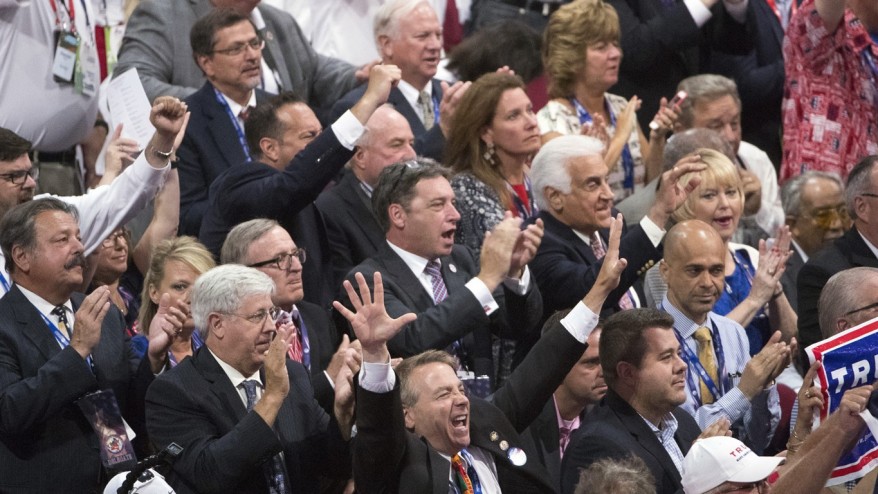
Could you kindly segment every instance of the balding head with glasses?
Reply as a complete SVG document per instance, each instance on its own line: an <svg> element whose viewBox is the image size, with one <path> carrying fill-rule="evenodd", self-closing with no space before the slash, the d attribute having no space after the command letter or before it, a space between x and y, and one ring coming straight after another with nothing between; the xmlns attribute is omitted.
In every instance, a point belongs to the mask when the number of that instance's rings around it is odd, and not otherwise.
<svg viewBox="0 0 878 494"><path fill-rule="evenodd" d="M236 263L257 269L270 277L275 284L273 299L275 305L289 312L295 304L300 303L304 296L302 281L302 268L307 259L305 249L297 247L287 231L274 220L262 219L255 219L240 224L231 230L223 245L220 258L222 264Z"/></svg>

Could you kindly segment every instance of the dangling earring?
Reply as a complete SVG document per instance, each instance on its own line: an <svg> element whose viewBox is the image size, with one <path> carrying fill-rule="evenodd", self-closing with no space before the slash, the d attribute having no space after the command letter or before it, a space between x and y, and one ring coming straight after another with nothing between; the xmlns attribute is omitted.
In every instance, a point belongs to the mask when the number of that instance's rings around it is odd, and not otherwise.
<svg viewBox="0 0 878 494"><path fill-rule="evenodd" d="M493 143L486 143L486 150L483 157L491 166L497 166L494 159L495 151Z"/></svg>

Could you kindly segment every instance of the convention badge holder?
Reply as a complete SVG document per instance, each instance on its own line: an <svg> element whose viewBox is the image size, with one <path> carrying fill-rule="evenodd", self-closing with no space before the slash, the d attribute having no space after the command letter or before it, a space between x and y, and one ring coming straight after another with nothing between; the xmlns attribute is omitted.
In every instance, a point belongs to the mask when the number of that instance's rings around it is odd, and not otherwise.
<svg viewBox="0 0 878 494"><path fill-rule="evenodd" d="M111 471L129 470L136 465L136 456L129 438L133 438L133 433L122 418L114 392L110 390L101 390L96 392L87 394L77 400L77 404L97 435L100 445L100 455L103 466Z"/></svg>
<svg viewBox="0 0 878 494"><path fill-rule="evenodd" d="M82 42L79 47L74 76L74 87L77 92L90 97L95 95L98 87L100 83L99 79L100 67L96 50L92 47L87 46Z"/></svg>
<svg viewBox="0 0 878 494"><path fill-rule="evenodd" d="M491 385L489 376L485 375L475 376L473 372L469 371L457 371L458 377L464 385L468 396L471 397L485 398L491 394Z"/></svg>
<svg viewBox="0 0 878 494"><path fill-rule="evenodd" d="M67 30L55 31L56 43L55 55L52 70L53 77L56 82L63 83L73 83L74 79L74 71L80 44L80 39L74 32Z"/></svg>

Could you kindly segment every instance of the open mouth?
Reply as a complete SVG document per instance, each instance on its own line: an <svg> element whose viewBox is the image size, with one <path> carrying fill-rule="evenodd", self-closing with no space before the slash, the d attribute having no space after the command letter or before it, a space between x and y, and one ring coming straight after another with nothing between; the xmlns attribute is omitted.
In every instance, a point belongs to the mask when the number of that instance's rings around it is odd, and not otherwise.
<svg viewBox="0 0 878 494"><path fill-rule="evenodd" d="M441 235L441 237L445 240L452 241L453 243L454 236L456 229L451 229L444 231Z"/></svg>
<svg viewBox="0 0 878 494"><path fill-rule="evenodd" d="M463 414L452 417L452 422L451 420L452 425L457 432L464 433L468 431L468 414Z"/></svg>
<svg viewBox="0 0 878 494"><path fill-rule="evenodd" d="M733 217L731 216L725 216L717 218L714 219L714 223L723 228L727 228L731 227L733 219Z"/></svg>

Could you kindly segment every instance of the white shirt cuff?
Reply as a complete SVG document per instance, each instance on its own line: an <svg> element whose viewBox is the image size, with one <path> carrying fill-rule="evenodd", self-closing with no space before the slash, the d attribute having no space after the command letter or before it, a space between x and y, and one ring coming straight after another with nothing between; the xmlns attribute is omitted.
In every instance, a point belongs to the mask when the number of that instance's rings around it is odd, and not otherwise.
<svg viewBox="0 0 878 494"><path fill-rule="evenodd" d="M524 295L530 287L530 275L528 267L526 265L520 278L507 277L503 283L508 289L519 295Z"/></svg>
<svg viewBox="0 0 878 494"><path fill-rule="evenodd" d="M598 323L598 316L580 300L560 322L565 328L575 339L581 343L585 343L591 333Z"/></svg>
<svg viewBox="0 0 878 494"><path fill-rule="evenodd" d="M479 278L475 277L465 284L466 288L470 290L482 307L486 315L489 315L498 309L499 305L495 301L491 292L485 284Z"/></svg>
<svg viewBox="0 0 878 494"><path fill-rule="evenodd" d="M396 377L392 369L389 361L386 363L377 363L363 362L360 372L359 381L360 387L368 391L376 393L384 393L392 391L395 385Z"/></svg>
<svg viewBox="0 0 878 494"><path fill-rule="evenodd" d="M702 27L712 16L711 11L703 4L701 0L684 0L684 4L698 27Z"/></svg>
<svg viewBox="0 0 878 494"><path fill-rule="evenodd" d="M363 124L348 110L331 125L331 129L341 144L348 150L353 150L358 139L363 135L365 128Z"/></svg>
<svg viewBox="0 0 878 494"><path fill-rule="evenodd" d="M325 369L323 372L323 373L329 382L331 387L334 391L335 388L335 384L334 381Z"/></svg>
<svg viewBox="0 0 878 494"><path fill-rule="evenodd" d="M724 7L731 17L738 22L743 24L746 20L746 14L748 6L748 0L744 0L737 3L733 3L723 0Z"/></svg>
<svg viewBox="0 0 878 494"><path fill-rule="evenodd" d="M644 216L639 224L655 248L658 247L667 232L654 223L648 216Z"/></svg>

